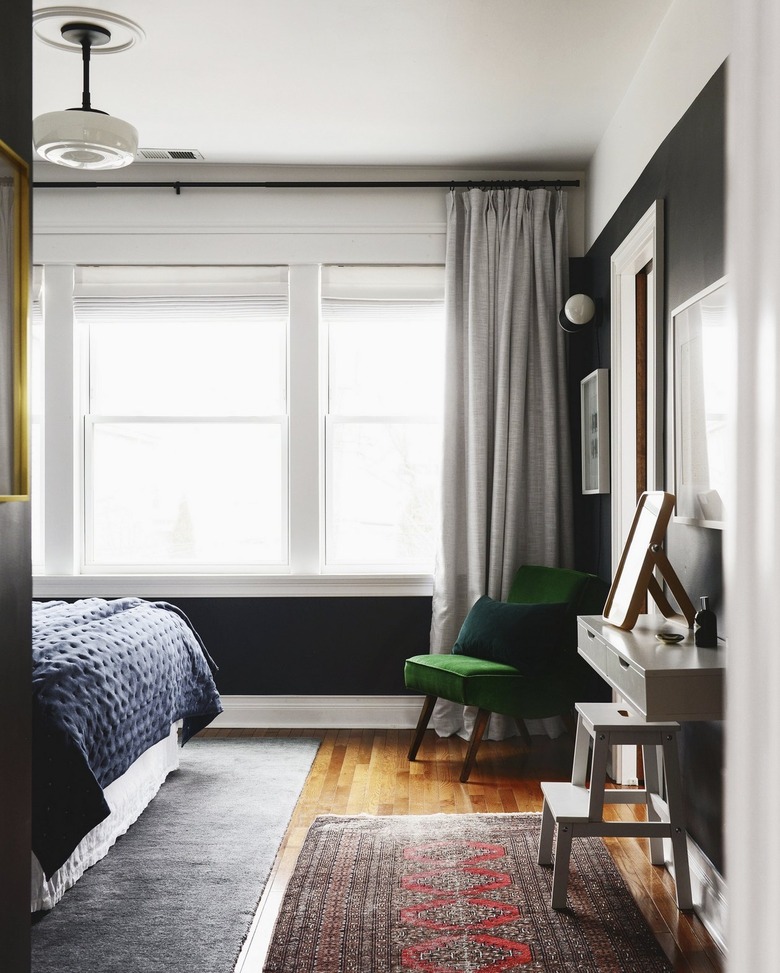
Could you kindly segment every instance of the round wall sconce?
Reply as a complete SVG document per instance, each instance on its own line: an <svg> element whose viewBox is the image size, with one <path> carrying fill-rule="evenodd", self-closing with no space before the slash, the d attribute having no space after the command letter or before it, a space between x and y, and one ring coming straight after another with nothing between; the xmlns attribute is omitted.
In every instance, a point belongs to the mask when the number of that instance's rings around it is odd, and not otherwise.
<svg viewBox="0 0 780 973"><path fill-rule="evenodd" d="M559 315L559 322L564 331L571 333L576 333L594 320L596 311L595 301L586 294L575 294L568 299Z"/></svg>

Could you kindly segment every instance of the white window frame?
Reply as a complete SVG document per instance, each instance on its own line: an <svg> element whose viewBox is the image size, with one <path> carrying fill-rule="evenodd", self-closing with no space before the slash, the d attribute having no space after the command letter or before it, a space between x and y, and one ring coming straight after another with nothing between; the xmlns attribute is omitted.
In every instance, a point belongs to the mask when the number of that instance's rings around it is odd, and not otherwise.
<svg viewBox="0 0 780 973"><path fill-rule="evenodd" d="M233 572L223 566L213 574L201 565L198 571L156 574L104 571L80 560L85 529L82 498L86 485L85 472L77 459L86 455L84 412L79 409L86 389L76 387L76 376L86 382L86 368L75 366L85 351L73 319L73 299L80 268L70 265L47 265L44 269L44 296L46 316L46 347L45 488L45 570L34 578L35 598L95 595L114 597L132 592L142 597L367 596L415 596L432 594L432 578L429 572L375 572L363 565L358 573L324 571L324 487L321 476L325 432L320 399L322 369L320 307L321 264L288 264L290 327L288 339L288 422L286 430L289 479L285 493L288 502L289 562L287 571L272 568L269 574L254 567ZM60 404L49 409L49 402Z"/></svg>
<svg viewBox="0 0 780 973"><path fill-rule="evenodd" d="M440 421L435 416L356 414L331 413L329 401L329 338L325 319L320 320L320 424L323 434L320 444L319 475L323 481L320 508L320 573L325 575L342 573L346 575L377 574L404 576L421 574L427 570L423 565L393 565L361 563L329 564L327 548L327 526L330 520L333 486L333 465L328 460L331 428L339 424L404 424L413 425L434 424ZM380 294L385 298L420 300L443 299L443 268L414 265L370 266L330 265L322 267L318 303L325 296L373 300Z"/></svg>
<svg viewBox="0 0 780 973"><path fill-rule="evenodd" d="M82 434L81 450L84 466L80 486L82 528L76 553L81 574L99 576L110 575L169 576L173 574L228 574L241 575L284 574L289 571L289 425L287 414L269 416L123 415L115 416L91 412L89 381L90 362L89 327L84 325L76 340L80 342L81 377L79 414ZM274 424L281 430L281 483L283 535L281 561L271 563L170 565L159 567L152 564L98 564L94 559L93 484L94 428L102 423L123 424L217 424L221 423ZM201 296L237 297L263 294L288 297L288 272L286 267L199 267L189 268L156 266L152 267L96 267L76 268L74 296L99 298ZM229 484L223 502L229 502ZM289 351L286 368L289 374Z"/></svg>

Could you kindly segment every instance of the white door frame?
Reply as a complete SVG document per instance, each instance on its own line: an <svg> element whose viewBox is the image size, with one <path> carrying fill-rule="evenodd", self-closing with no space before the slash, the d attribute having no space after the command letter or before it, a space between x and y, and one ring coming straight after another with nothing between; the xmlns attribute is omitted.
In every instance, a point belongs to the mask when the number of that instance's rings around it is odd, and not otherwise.
<svg viewBox="0 0 780 973"><path fill-rule="evenodd" d="M647 481L645 488L649 490L663 489L664 475L663 434L664 408L664 330L661 316L663 307L663 200L656 200L613 254L611 260L611 545L613 573L619 561L636 508L637 473L636 464L636 275L647 267ZM637 783L637 752L635 747L616 747L613 751L613 775L618 783L628 785Z"/></svg>
<svg viewBox="0 0 780 973"><path fill-rule="evenodd" d="M663 449L664 389L663 348L664 330L661 315L663 304L663 200L656 200L611 257L611 439L612 565L617 566L636 508L636 431L633 419L636 408L636 352L635 323L636 275L648 265L647 408L648 425L647 490L663 489L664 465Z"/></svg>

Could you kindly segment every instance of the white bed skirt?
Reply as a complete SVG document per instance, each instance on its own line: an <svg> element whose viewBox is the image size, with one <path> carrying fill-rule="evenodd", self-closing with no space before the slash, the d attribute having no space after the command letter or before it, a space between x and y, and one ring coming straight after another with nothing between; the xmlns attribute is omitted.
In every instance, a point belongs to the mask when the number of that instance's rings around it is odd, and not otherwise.
<svg viewBox="0 0 780 973"><path fill-rule="evenodd" d="M177 739L177 726L172 726L170 736L150 748L135 761L122 776L110 784L103 792L112 813L84 837L68 860L47 881L36 856L32 854L31 883L31 912L51 909L86 870L106 855L119 836L125 833L155 796L168 774L179 766L179 751Z"/></svg>

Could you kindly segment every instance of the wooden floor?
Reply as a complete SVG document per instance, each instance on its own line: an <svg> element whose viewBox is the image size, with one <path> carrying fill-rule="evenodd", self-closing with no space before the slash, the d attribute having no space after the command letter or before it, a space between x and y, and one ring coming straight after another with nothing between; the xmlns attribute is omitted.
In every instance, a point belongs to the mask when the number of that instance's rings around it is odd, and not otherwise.
<svg viewBox="0 0 780 973"><path fill-rule="evenodd" d="M457 781L467 744L458 738L440 739L428 730L415 763L406 759L412 731L376 730L215 730L202 734L217 736L308 736L323 741L295 811L235 973L260 973L283 892L310 824L318 814L405 814L540 811L542 802L539 780L569 780L574 742L567 735L555 741L536 736L529 748L517 738L501 742L483 741L471 779L466 785ZM605 839L606 844L645 917L676 971L722 973L726 961L694 914L679 913L675 905L673 881L665 869L650 866L646 839ZM611 806L610 812L621 817L635 813L633 808Z"/></svg>

